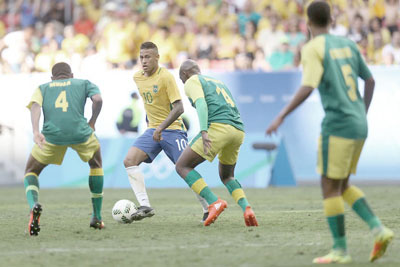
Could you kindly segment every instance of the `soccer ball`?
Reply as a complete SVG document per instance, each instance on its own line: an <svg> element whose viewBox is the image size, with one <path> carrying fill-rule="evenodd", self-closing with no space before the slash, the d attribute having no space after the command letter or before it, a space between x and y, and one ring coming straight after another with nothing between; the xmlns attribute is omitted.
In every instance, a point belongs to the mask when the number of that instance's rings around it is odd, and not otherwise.
<svg viewBox="0 0 400 267"><path fill-rule="evenodd" d="M129 200L124 199L116 202L112 209L112 215L113 217L117 222L126 224L127 223L131 223L131 215L138 210L136 206L133 202Z"/></svg>

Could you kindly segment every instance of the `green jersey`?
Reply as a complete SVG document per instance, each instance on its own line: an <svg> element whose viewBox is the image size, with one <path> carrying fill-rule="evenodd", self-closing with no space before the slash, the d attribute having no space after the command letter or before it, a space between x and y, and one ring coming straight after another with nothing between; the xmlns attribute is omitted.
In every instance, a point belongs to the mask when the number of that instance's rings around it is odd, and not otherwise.
<svg viewBox="0 0 400 267"><path fill-rule="evenodd" d="M58 145L66 145L82 143L86 141L91 135L93 130L89 125L84 115L84 109L87 98L100 93L97 86L87 80L75 79L70 79L56 80L39 86L33 95L31 101L28 106L29 109L34 101L43 107L44 121L42 132L45 137L47 142Z"/></svg>
<svg viewBox="0 0 400 267"><path fill-rule="evenodd" d="M212 122L229 124L242 131L244 131L244 126L240 116L240 114L235 102L227 86L222 82L213 78L202 75L192 75L185 83L185 92L193 106L199 98L204 98L207 105L208 113L208 126Z"/></svg>
<svg viewBox="0 0 400 267"><path fill-rule="evenodd" d="M368 130L365 105L358 89L358 76L365 80L372 76L362 57L355 43L346 38L335 36L328 34L324 34L315 38L303 47L302 54L303 76L302 86L318 87L323 107L325 111L325 117L322 123L322 133L325 134L354 139L363 139L367 137Z"/></svg>

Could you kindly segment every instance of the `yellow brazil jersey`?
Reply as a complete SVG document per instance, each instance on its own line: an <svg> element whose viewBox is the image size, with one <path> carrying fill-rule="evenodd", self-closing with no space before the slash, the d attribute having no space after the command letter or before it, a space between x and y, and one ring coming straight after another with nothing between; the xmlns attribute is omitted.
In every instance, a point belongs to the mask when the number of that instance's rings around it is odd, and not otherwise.
<svg viewBox="0 0 400 267"><path fill-rule="evenodd" d="M167 118L172 108L172 103L178 100L181 100L181 96L175 80L172 74L168 72L165 68L159 67L153 75L149 77L145 76L142 70L139 71L134 74L134 79L144 103L145 110L147 115L148 123L148 128L156 128ZM180 117L170 125L167 129L184 130L185 128L181 117Z"/></svg>

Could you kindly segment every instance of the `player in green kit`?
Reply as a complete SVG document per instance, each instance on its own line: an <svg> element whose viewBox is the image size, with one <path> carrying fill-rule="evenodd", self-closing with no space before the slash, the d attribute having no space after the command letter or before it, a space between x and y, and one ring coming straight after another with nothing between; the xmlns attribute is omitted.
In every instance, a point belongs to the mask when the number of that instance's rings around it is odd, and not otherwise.
<svg viewBox="0 0 400 267"><path fill-rule="evenodd" d="M176 164L176 169L178 173L185 181L191 189L204 198L209 204L209 214L207 218L204 222L205 227L213 223L227 206L226 201L220 199L212 192L200 174L194 168L198 165L206 160L212 162L217 154L219 158L219 172L220 178L234 199L242 209L244 213L244 218L246 226L258 226L255 215L248 202L240 183L234 177L234 171L238 156L239 150L244 138L244 127L238 110L230 92L224 83L213 78L202 75L196 62L188 60L181 65L179 74L184 86L185 92L193 106L196 108L200 124L200 133L191 141L190 146L186 147L182 153Z"/></svg>
<svg viewBox="0 0 400 267"><path fill-rule="evenodd" d="M30 235L38 235L40 228L39 223L42 207L38 201L39 189L38 177L43 169L49 164L61 165L66 151L68 147L73 148L84 162L88 162L90 167L89 186L92 197L93 212L89 227L101 230L104 226L101 216L103 193L103 176L102 161L99 142L94 134L95 124L102 106L102 99L98 87L87 80L74 79L69 65L65 63L56 63L52 69L52 81L41 85L36 89L28 106L31 112L31 119L35 144L26 165L24 182L27 199L31 210L28 230ZM88 96L92 101L92 116L88 123L84 116L84 107ZM44 116L44 122L42 132L39 131L39 121L42 108Z"/></svg>
<svg viewBox="0 0 400 267"><path fill-rule="evenodd" d="M302 52L302 58L303 74L302 85L291 101L280 113L267 129L267 135L275 132L287 116L305 100L312 92L314 88L318 88L325 114L322 124L322 129L319 141L318 162L318 171L321 175L324 211L333 239L333 247L330 253L323 257L315 258L313 262L318 264L341 263L351 262L351 258L347 251L344 218L344 201L350 206L369 227L375 239L375 244L370 256L371 262L382 256L393 237L393 232L382 224L378 217L371 210L362 191L355 186L349 184L349 174L355 174L358 161L368 131L366 114L372 99L375 84L374 80L355 43L345 38L328 34L331 21L330 5L322 1L313 1L307 9L308 25L313 39L304 46ZM358 76L365 81L364 92L364 99L360 96L357 83Z"/></svg>

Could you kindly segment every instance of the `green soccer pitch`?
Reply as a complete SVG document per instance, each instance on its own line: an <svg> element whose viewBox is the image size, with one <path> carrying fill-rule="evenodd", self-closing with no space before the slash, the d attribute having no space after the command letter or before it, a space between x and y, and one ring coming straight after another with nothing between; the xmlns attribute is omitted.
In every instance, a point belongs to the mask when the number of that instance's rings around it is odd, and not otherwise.
<svg viewBox="0 0 400 267"><path fill-rule="evenodd" d="M156 211L156 216L129 224L119 224L112 219L111 208L116 201L124 198L134 200L134 196L130 189L106 189L104 193L103 218L106 226L103 230L89 229L91 210L89 189L42 189L39 198L44 208L41 219L41 231L38 237L30 237L27 232L28 219L28 206L25 198L24 187L0 188L0 266L196 266L312 266L311 262L314 257L325 255L330 249L332 242L322 209L321 195L319 186L302 186L290 188L244 189L255 212L260 226L255 228L246 228L241 211L224 188L213 189L220 196L228 201L228 207L213 225L205 228L200 222L202 211L193 193L188 189L154 189L148 190L152 205ZM364 191L371 206L384 223L394 230L396 236L385 256L372 264L376 266L400 266L400 246L396 239L400 236L400 186L360 186ZM367 266L373 240L367 226L347 207L346 212L346 230L348 238L348 247L354 263L346 266Z"/></svg>

